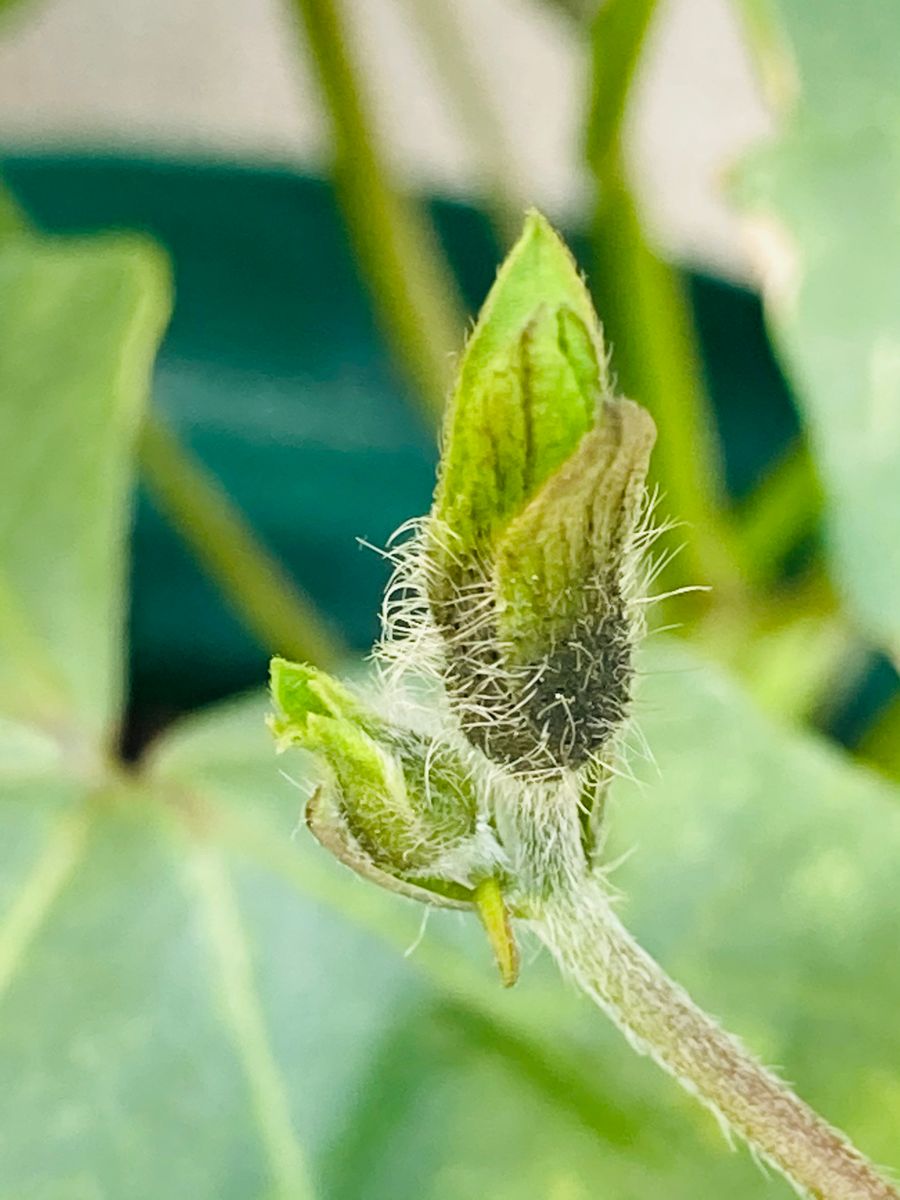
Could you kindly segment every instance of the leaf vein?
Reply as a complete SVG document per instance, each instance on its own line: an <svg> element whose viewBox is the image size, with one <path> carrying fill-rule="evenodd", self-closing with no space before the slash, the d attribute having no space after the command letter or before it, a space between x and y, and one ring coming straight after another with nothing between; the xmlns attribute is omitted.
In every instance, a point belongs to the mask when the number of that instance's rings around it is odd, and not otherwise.
<svg viewBox="0 0 900 1200"><path fill-rule="evenodd" d="M211 852L201 851L192 859L192 872L220 982L224 1018L251 1093L258 1130L264 1145L277 1196L285 1200L313 1200L315 1194L305 1155L293 1128L287 1089L270 1046L264 1015L254 976L248 939L241 918L233 887L224 863Z"/></svg>

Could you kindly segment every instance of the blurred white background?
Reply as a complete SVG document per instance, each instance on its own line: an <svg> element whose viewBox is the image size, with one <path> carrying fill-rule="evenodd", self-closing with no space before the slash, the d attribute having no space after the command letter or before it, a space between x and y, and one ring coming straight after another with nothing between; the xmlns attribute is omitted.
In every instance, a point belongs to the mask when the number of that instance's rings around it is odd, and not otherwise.
<svg viewBox="0 0 900 1200"><path fill-rule="evenodd" d="M104 146L314 166L325 159L325 128L287 0L36 0L0 25L0 144L6 147ZM343 0L359 61L365 64L378 117L398 166L413 182L458 195L478 192L478 168L443 91L414 13L416 4L448 5L501 112L522 197L559 217L578 215L585 193L579 132L586 102L586 62L571 24L536 0ZM722 197L724 175L743 150L768 134L770 123L731 0L665 0L655 22L634 106L629 141L631 166L651 233L666 252L741 279L750 273L739 225Z"/></svg>

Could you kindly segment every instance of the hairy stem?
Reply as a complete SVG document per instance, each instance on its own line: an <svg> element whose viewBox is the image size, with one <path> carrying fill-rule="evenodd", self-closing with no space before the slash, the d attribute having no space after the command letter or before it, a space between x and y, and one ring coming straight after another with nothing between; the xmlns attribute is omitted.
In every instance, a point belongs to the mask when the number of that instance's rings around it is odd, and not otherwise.
<svg viewBox="0 0 900 1200"><path fill-rule="evenodd" d="M562 968L619 1027L638 1050L651 1056L790 1182L799 1194L819 1200L898 1200L899 1193L845 1137L829 1125L704 1012L691 999L632 938L616 917L600 882L588 880L574 890L549 900L533 925Z"/></svg>
<svg viewBox="0 0 900 1200"><path fill-rule="evenodd" d="M152 415L146 419L138 448L142 478L155 504L178 531L235 610L264 648L323 666L333 664L347 653L338 636L317 613L311 601L299 591L278 561L260 544L247 522L216 479L180 445L174 434L160 418Z"/></svg>
<svg viewBox="0 0 900 1200"><path fill-rule="evenodd" d="M441 414L452 371L453 357L462 339L465 319L455 280L427 216L395 187L370 121L350 48L338 0L289 0L303 27L331 127L334 155L333 175L337 194L363 276L369 288L384 335L431 422Z"/></svg>

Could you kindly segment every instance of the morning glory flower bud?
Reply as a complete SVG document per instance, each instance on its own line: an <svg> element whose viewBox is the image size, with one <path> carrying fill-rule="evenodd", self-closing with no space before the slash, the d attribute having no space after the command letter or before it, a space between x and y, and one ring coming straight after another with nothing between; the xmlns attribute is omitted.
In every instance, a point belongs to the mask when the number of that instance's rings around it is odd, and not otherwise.
<svg viewBox="0 0 900 1200"><path fill-rule="evenodd" d="M634 403L612 396L600 328L584 284L566 247L541 216L532 212L519 241L501 269L465 351L445 426L443 455L433 508L423 529L421 579L439 645L435 654L452 711L467 739L497 765L520 777L549 779L599 763L627 717L631 698L633 645L641 629L641 609L637 602L640 550L647 540L645 480L656 429L648 413Z"/></svg>

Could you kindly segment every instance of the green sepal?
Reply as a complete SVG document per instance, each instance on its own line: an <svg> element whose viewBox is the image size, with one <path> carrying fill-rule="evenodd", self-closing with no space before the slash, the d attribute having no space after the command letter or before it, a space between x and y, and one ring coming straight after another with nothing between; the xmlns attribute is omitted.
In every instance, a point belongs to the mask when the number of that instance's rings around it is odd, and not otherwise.
<svg viewBox="0 0 900 1200"><path fill-rule="evenodd" d="M441 648L441 678L460 730L473 747L514 774L534 778L582 768L601 754L627 719L632 699L633 645L643 625L636 601L641 549L647 541L635 535L645 510L646 477L656 432L651 416L634 403L612 397L600 328L584 284L566 247L542 217L532 212L521 237L500 270L463 357L445 429L443 456L433 506L425 527L420 577Z"/></svg>
<svg viewBox="0 0 900 1200"><path fill-rule="evenodd" d="M492 949L501 979L505 987L511 987L518 981L520 966L520 955L511 924L509 910L500 881L495 877L489 877L479 882L475 889L474 899L478 914Z"/></svg>
<svg viewBox="0 0 900 1200"><path fill-rule="evenodd" d="M487 552L495 535L574 449L595 420L599 401L609 389L601 331L588 292L567 247L539 213L529 213L522 235L501 268L464 353L445 424L442 464L432 512L436 537L430 552L446 567L456 559Z"/></svg>
<svg viewBox="0 0 900 1200"><path fill-rule="evenodd" d="M584 604L583 588L600 583L606 575L618 579L622 557L640 514L650 456L655 439L655 425L648 412L630 400L605 401L601 422L580 441L576 450L546 482L519 515L508 526L496 548L497 630L511 661L527 662L543 656L568 630Z"/></svg>
<svg viewBox="0 0 900 1200"><path fill-rule="evenodd" d="M307 826L319 843L337 859L361 877L385 889L413 900L433 906L460 909L474 908L474 896L472 890L439 879L407 880L382 868L362 848L350 832L346 818L336 801L335 795L322 788L318 788L307 803L305 815Z"/></svg>

